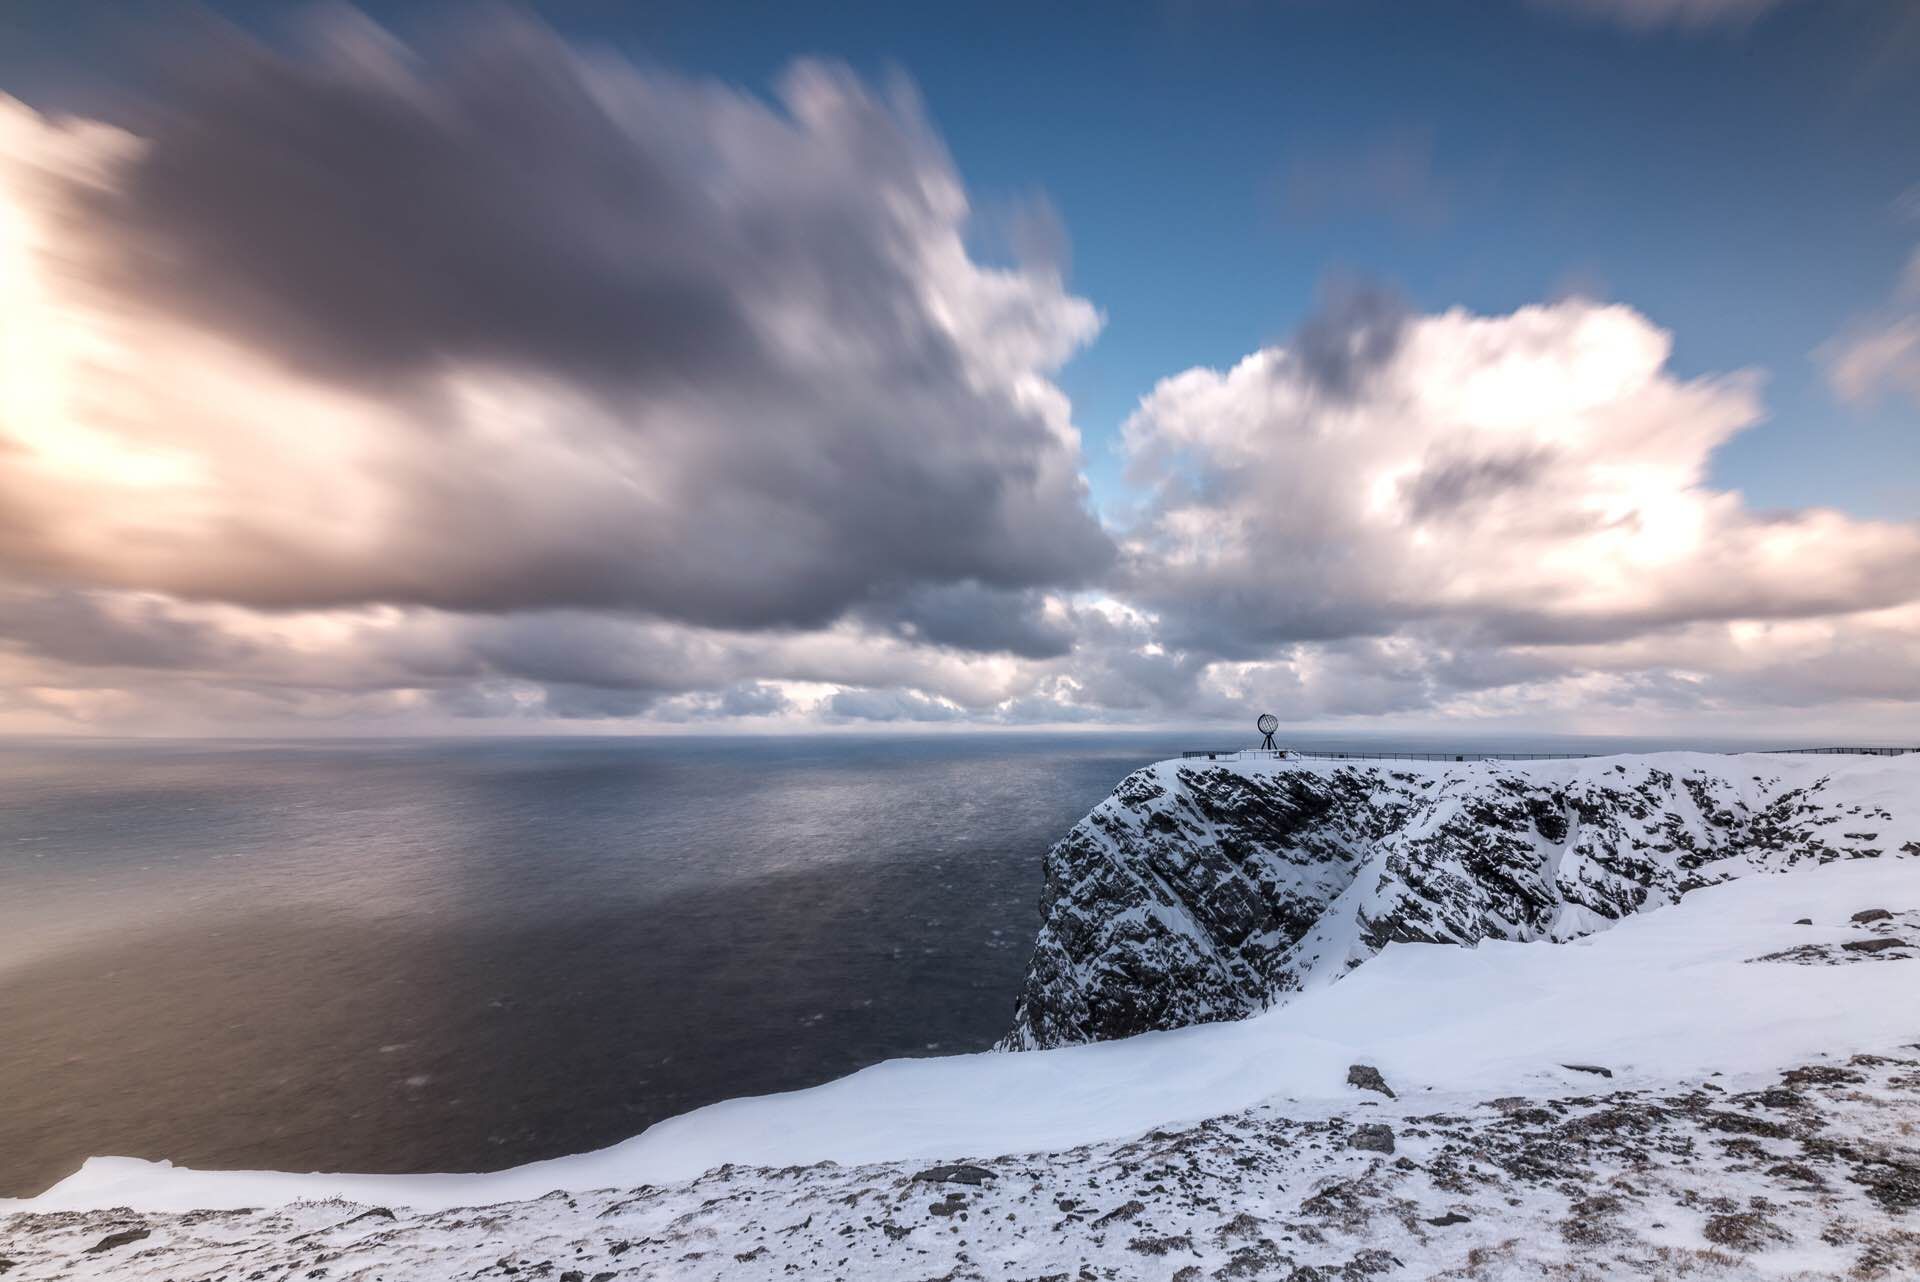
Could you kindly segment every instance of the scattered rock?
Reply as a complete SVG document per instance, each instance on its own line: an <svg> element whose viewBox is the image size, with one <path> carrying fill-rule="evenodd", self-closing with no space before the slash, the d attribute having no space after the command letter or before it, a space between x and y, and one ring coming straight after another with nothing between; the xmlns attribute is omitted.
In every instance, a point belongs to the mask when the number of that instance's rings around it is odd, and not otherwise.
<svg viewBox="0 0 1920 1282"><path fill-rule="evenodd" d="M1569 1208L1569 1217L1561 1223L1561 1237L1569 1243L1580 1246L1591 1246L1604 1244L1622 1236L1617 1220L1624 1205L1619 1197L1607 1194L1577 1200Z"/></svg>
<svg viewBox="0 0 1920 1282"><path fill-rule="evenodd" d="M1385 1124L1368 1124L1357 1127L1348 1138L1348 1146L1355 1149L1391 1154L1395 1151L1395 1136L1391 1127Z"/></svg>
<svg viewBox="0 0 1920 1282"><path fill-rule="evenodd" d="M1613 1077L1612 1071L1608 1068L1596 1065L1568 1063L1560 1065L1569 1070L1598 1076L1609 1079Z"/></svg>
<svg viewBox="0 0 1920 1282"><path fill-rule="evenodd" d="M1780 1180L1812 1186L1822 1186L1825 1182L1819 1173L1803 1163L1789 1162L1781 1162L1767 1168L1766 1174Z"/></svg>
<svg viewBox="0 0 1920 1282"><path fill-rule="evenodd" d="M1844 942L1841 946L1843 950L1856 953L1877 953L1885 950L1902 946L1903 941L1896 938L1880 938L1876 939Z"/></svg>
<svg viewBox="0 0 1920 1282"><path fill-rule="evenodd" d="M1789 1086L1859 1084L1865 1080L1861 1074L1847 1069L1826 1065L1807 1065L1790 1070L1783 1075L1783 1082Z"/></svg>
<svg viewBox="0 0 1920 1282"><path fill-rule="evenodd" d="M150 1229L142 1227L117 1232L107 1235L87 1250L87 1254L101 1253L150 1237Z"/></svg>
<svg viewBox="0 0 1920 1282"><path fill-rule="evenodd" d="M1356 1064L1349 1067L1346 1079L1348 1085L1357 1089L1373 1091L1391 1098L1397 1098L1394 1091L1390 1088L1377 1068L1367 1065Z"/></svg>
<svg viewBox="0 0 1920 1282"><path fill-rule="evenodd" d="M1146 1208L1144 1203L1138 1200L1130 1200L1093 1220L1093 1225L1097 1227L1105 1225L1116 1220L1126 1222L1131 1221L1139 1216Z"/></svg>
<svg viewBox="0 0 1920 1282"><path fill-rule="evenodd" d="M1900 1214L1920 1206L1920 1164L1910 1164L1889 1158L1865 1163L1855 1171L1851 1178L1866 1188L1867 1194L1891 1213Z"/></svg>
<svg viewBox="0 0 1920 1282"><path fill-rule="evenodd" d="M943 1183L953 1183L978 1186L997 1178L996 1173L984 1167L968 1164L950 1164L933 1167L915 1174L911 1179L916 1182Z"/></svg>
<svg viewBox="0 0 1920 1282"><path fill-rule="evenodd" d="M948 1194L943 1201L930 1204L928 1208L930 1213L938 1216L949 1217L954 1215L964 1209L966 1205L966 1200L963 1194L957 1192Z"/></svg>
<svg viewBox="0 0 1920 1282"><path fill-rule="evenodd" d="M1766 1219L1763 1213L1756 1209L1745 1212L1715 1215L1708 1218L1702 1233L1708 1241L1716 1245L1747 1251L1757 1250L1772 1242L1783 1240L1787 1236Z"/></svg>
<svg viewBox="0 0 1920 1282"><path fill-rule="evenodd" d="M1176 1250L1191 1252L1195 1249L1191 1233L1155 1237L1145 1236L1132 1239L1127 1244L1127 1249L1134 1252L1154 1256L1162 1256Z"/></svg>
<svg viewBox="0 0 1920 1282"><path fill-rule="evenodd" d="M1861 911L1852 915L1849 920L1856 924L1866 924L1876 921L1889 919L1894 915L1888 910L1876 908Z"/></svg>

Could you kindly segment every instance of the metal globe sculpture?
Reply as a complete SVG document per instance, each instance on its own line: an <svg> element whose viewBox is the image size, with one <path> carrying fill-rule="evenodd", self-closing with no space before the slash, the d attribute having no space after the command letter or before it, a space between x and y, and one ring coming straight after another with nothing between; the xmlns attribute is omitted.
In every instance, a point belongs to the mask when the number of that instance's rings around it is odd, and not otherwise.
<svg viewBox="0 0 1920 1282"><path fill-rule="evenodd" d="M1263 713L1257 718L1256 726L1263 737L1261 746L1263 750L1277 750L1274 734L1279 724L1277 717L1269 713Z"/></svg>

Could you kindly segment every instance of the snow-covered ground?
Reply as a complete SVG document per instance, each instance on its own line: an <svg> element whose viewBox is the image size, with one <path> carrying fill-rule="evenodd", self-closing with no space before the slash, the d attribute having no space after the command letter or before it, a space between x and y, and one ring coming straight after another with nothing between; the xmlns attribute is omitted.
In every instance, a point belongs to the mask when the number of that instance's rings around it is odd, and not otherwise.
<svg viewBox="0 0 1920 1282"><path fill-rule="evenodd" d="M1568 943L1394 944L1342 980L1258 1017L1045 1051L893 1061L812 1090L719 1104L668 1121L608 1150L483 1175L387 1176L194 1171L130 1159L97 1158L38 1199L1 1204L0 1253L24 1277L574 1277L1230 1277L1383 1275L1489 1277L1579 1276L1585 1260L1658 1276L1920 1275L1920 1018L1920 861L1889 853L1738 879ZM978 1185L913 1178L937 1163L979 1163ZM1355 1064L1378 1069L1395 1099L1348 1085Z"/></svg>

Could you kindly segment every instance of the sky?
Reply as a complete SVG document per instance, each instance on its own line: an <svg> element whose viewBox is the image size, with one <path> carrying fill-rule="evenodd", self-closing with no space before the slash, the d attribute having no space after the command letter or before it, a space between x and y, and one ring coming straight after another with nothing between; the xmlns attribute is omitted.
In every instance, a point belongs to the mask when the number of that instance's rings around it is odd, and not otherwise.
<svg viewBox="0 0 1920 1282"><path fill-rule="evenodd" d="M101 5L26 2L0 12L0 732L206 735L1236 725L1270 709L1290 727L1912 740L1920 704L1920 10L1898 0L1514 0L1510 3L1175 0L1139 5Z"/></svg>

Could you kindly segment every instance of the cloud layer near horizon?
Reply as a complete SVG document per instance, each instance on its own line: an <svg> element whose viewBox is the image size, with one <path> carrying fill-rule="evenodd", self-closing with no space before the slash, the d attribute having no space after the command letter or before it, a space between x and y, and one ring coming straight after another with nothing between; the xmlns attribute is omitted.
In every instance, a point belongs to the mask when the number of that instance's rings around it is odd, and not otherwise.
<svg viewBox="0 0 1920 1282"><path fill-rule="evenodd" d="M1289 718L1496 716L1572 728L1649 711L1769 717L1786 706L1893 723L1920 702L1920 528L1824 511L1760 513L1706 481L1712 452L1764 415L1756 374L1685 380L1668 370L1669 336L1629 307L1569 300L1500 316L1416 315L1374 292L1339 295L1286 342L1155 385L1124 430L1138 513L1104 525L1089 506L1080 439L1054 373L1102 324L1044 256L997 266L975 252L968 194L914 96L814 63L791 69L774 101L573 50L529 22L500 17L443 46L409 49L350 13L289 54L235 36L114 124L52 119L0 99L0 726L189 729L619 720L634 725L1238 720L1253 702Z"/></svg>

